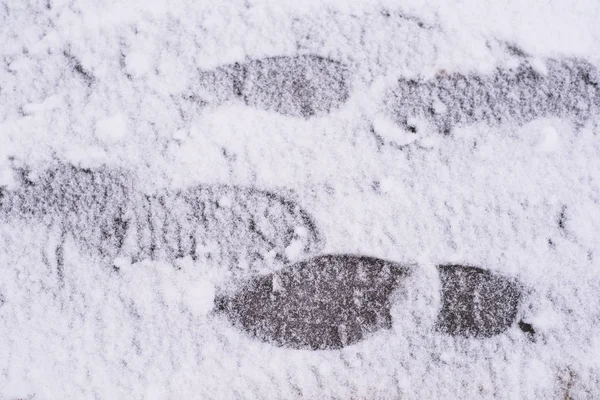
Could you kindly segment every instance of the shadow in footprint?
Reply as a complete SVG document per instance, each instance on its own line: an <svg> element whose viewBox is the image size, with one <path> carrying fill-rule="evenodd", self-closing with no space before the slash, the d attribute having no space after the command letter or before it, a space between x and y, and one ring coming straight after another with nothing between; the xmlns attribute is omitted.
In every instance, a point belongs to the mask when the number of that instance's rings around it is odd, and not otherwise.
<svg viewBox="0 0 600 400"><path fill-rule="evenodd" d="M200 185L190 189L178 191L165 191L152 195L145 195L134 190L132 179L126 172L106 168L84 169L64 164L43 172L34 179L29 171L21 171L21 184L19 190L3 190L0 199L0 217L44 222L49 227L59 227L62 234L72 236L83 248L97 252L109 265L119 256L129 256L135 261L147 259L172 261L177 258L189 256L193 258L204 257L230 268L265 266L269 260L282 264L287 261L317 253L323 247L322 239L311 216L293 201L267 191L227 185ZM59 248L57 254L64 254Z"/></svg>
<svg viewBox="0 0 600 400"><path fill-rule="evenodd" d="M516 318L521 297L521 289L515 281L492 273L481 268L456 265L442 265L438 267L442 285L442 305L436 325L439 331L455 336L486 338L502 333L513 325Z"/></svg>
<svg viewBox="0 0 600 400"><path fill-rule="evenodd" d="M309 118L313 116L326 114L339 107L348 100L350 88L350 72L344 64L330 59L312 55L301 55L299 56L281 56L258 59L221 67L214 70L200 72L201 84L211 92L217 102L233 97L242 98L247 105L261 109L274 111L286 115Z"/></svg>
<svg viewBox="0 0 600 400"><path fill-rule="evenodd" d="M494 125L509 122L524 124L537 118L546 117L567 117L579 126L600 112L600 73L594 66L585 61L573 59L559 60L550 59L542 66L535 67L526 61L514 69L498 69L491 75L448 73L440 73L430 80L399 79L398 84L389 90L385 104L393 120L409 131L417 129L414 121L426 121L440 132L449 133L454 126L483 122Z"/></svg>
<svg viewBox="0 0 600 400"><path fill-rule="evenodd" d="M225 314L234 324L258 339L275 345L299 349L321 350L338 349L359 342L367 335L380 329L391 328L390 295L397 285L400 278L407 274L407 269L393 262L366 256L340 255L323 255L297 263L272 274L256 278L231 297L218 297L216 301L216 311Z"/></svg>

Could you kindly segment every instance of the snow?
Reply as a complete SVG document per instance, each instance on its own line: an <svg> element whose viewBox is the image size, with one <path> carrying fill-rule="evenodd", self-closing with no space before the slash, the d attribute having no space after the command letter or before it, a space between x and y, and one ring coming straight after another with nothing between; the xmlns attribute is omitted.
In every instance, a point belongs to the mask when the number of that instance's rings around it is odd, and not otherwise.
<svg viewBox="0 0 600 400"><path fill-rule="evenodd" d="M146 54L139 52L132 52L126 56L125 62L126 64L126 69L129 74L137 78L147 74L152 66L151 63L151 58Z"/></svg>
<svg viewBox="0 0 600 400"><path fill-rule="evenodd" d="M435 100L432 106L436 114L443 114L447 111L447 107L446 106L443 102L438 99L439 100Z"/></svg>
<svg viewBox="0 0 600 400"><path fill-rule="evenodd" d="M57 162L92 168L103 166L126 172L142 193L179 190L201 184L225 183L286 194L310 213L326 242L322 253L366 254L413 266L405 285L392 296L392 327L339 351L297 351L258 342L212 311L215 298L234 274L210 258L218 243L197 247L198 258L185 257L174 262L118 258L108 267L46 220L25 220L0 213L0 399L163 398L600 398L600 237L600 116L592 110L585 121L550 115L496 125L480 121L442 133L417 114L408 123L416 132L394 122L383 105L389 89L400 79L429 79L453 73L486 75L527 65L542 77L551 76L547 60L583 60L600 70L600 10L596 0L568 2L533 0L423 0L391 1L327 0L179 1L50 0L46 2L7 0L0 9L0 192L24 186L19 168L28 168L31 180ZM311 53L345 63L352 74L350 97L337 110L310 118L286 115L250 106L202 84L201 72L254 59ZM440 335L434 328L440 305L440 281L435 266L446 262L476 265L519 280L526 290L519 317L537 329L534 341L515 326L499 336L481 340ZM264 260L300 259L309 230L292 226L283 254L264 248ZM440 120L453 108L433 96L429 106ZM218 198L219 207L234 208L231 197ZM55 272L62 257L63 282ZM579 114L587 114L587 104L581 103ZM64 240L64 255L55 251Z"/></svg>
<svg viewBox="0 0 600 400"><path fill-rule="evenodd" d="M546 126L540 133L540 141L536 149L537 151L544 152L552 152L560 150L560 139L557 130L551 126Z"/></svg>
<svg viewBox="0 0 600 400"><path fill-rule="evenodd" d="M431 149L435 148L438 144L439 140L436 136L425 136L418 141L419 146L425 149Z"/></svg>
<svg viewBox="0 0 600 400"><path fill-rule="evenodd" d="M544 76L548 74L548 69L546 65L543 60L534 58L529 62L533 69L539 74Z"/></svg>
<svg viewBox="0 0 600 400"><path fill-rule="evenodd" d="M418 135L402 128L392 121L384 117L378 117L373 122L373 127L376 133L388 143L392 143L398 146L405 146L412 143L418 139Z"/></svg>
<svg viewBox="0 0 600 400"><path fill-rule="evenodd" d="M223 196L218 200L218 204L220 207L227 208L231 207L232 203L232 200L227 196Z"/></svg>
<svg viewBox="0 0 600 400"><path fill-rule="evenodd" d="M60 104L60 99L55 96L51 96L47 98L42 102L37 104L34 103L25 105L23 109L24 114L32 114L40 112L43 112L47 110L51 110L58 107Z"/></svg>
<svg viewBox="0 0 600 400"><path fill-rule="evenodd" d="M126 117L122 114L117 114L102 118L96 123L96 134L101 141L112 143L122 141L128 134L128 130Z"/></svg>
<svg viewBox="0 0 600 400"><path fill-rule="evenodd" d="M209 313L214 308L215 288L210 282L204 281L199 281L192 284L188 290L186 298L186 304L192 311L195 316L203 316Z"/></svg>
<svg viewBox="0 0 600 400"><path fill-rule="evenodd" d="M288 259L292 261L294 261L298 260L304 245L301 240L293 240L285 249L285 254Z"/></svg>
<svg viewBox="0 0 600 400"><path fill-rule="evenodd" d="M294 228L294 233L300 237L305 238L308 236L308 230L306 229L307 228L302 226L298 226Z"/></svg>

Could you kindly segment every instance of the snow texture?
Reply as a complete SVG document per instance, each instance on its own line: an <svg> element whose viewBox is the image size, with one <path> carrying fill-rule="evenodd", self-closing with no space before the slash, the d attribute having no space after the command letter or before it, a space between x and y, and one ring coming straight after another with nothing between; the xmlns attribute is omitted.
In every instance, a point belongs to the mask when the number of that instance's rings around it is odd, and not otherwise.
<svg viewBox="0 0 600 400"><path fill-rule="evenodd" d="M600 51L600 11L597 0L567 2L532 0L391 1L325 0L130 1L104 0L3 1L0 8L0 399L335 398L341 399L454 398L594 399L600 397L600 211Z"/></svg>

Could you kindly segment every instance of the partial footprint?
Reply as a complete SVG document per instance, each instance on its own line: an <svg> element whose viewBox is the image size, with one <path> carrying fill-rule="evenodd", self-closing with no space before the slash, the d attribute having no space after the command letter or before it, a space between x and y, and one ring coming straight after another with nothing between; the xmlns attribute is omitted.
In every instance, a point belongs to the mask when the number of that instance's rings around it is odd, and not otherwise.
<svg viewBox="0 0 600 400"><path fill-rule="evenodd" d="M267 267L271 263L282 265L317 253L323 247L323 241L311 216L295 202L270 192L249 188L226 185L201 185L186 190L174 192L164 192L151 196L144 196L140 203L136 204L134 222L129 230L135 244L132 255L137 259L165 259L170 260L186 256L208 258L215 262L226 264L233 268L248 269L251 273Z"/></svg>
<svg viewBox="0 0 600 400"><path fill-rule="evenodd" d="M69 165L62 164L38 173L23 169L19 170L20 186L14 190L5 190L0 200L0 217L4 220L10 219L33 220L44 224L49 227L59 227L64 242L65 234L71 234L80 243L97 250L106 258L114 259L123 244L128 227L128 213L132 206L133 185L128 176L121 171L106 168L90 169L79 168Z"/></svg>
<svg viewBox="0 0 600 400"><path fill-rule="evenodd" d="M201 258L207 262L218 263L224 267L252 270L270 268L271 264L280 265L317 253L323 245L322 239L310 215L293 201L267 191L224 185L202 185L186 190L145 195L136 191L130 176L123 172L102 168L92 170L61 165L34 177L32 173L23 172L21 188L14 190L3 190L0 199L0 218L7 219L33 220L45 223L48 227L59 226L63 237L70 235L85 249L100 255L105 263L112 264L117 257L130 257L135 261L150 259L171 261L180 257Z"/></svg>
<svg viewBox="0 0 600 400"><path fill-rule="evenodd" d="M329 59L313 55L302 55L298 56L281 56L258 59L221 67L211 71L201 72L201 83L216 102L235 97L242 98L247 105L261 109L275 111L281 114L308 118L313 116L326 114L344 104L349 97L351 75L347 67L342 63Z"/></svg>
<svg viewBox="0 0 600 400"><path fill-rule="evenodd" d="M442 304L436 325L439 331L455 336L485 338L500 334L512 326L515 322L521 298L521 289L516 281L492 273L481 268L455 265L442 265L438 267L442 286ZM526 331L520 323L521 329Z"/></svg>
<svg viewBox="0 0 600 400"><path fill-rule="evenodd" d="M389 329L392 323L390 313L390 295L407 270L399 264L371 257L346 255L323 255L294 264L273 274L257 277L231 297L221 297L216 299L216 311L225 314L236 325L258 339L275 345L299 349L323 350L338 349L359 342L369 334L380 329Z"/></svg>
<svg viewBox="0 0 600 400"><path fill-rule="evenodd" d="M386 110L394 121L410 132L418 130L420 125L428 124L440 132L449 133L455 126L482 122L495 125L510 122L521 125L540 117L555 117L568 118L577 124L583 124L591 117L600 113L600 73L594 66L585 61L573 59L561 60L550 59L545 62L525 62L513 69L498 69L493 75L462 74L441 72L431 80L400 79L397 84L389 90L385 102Z"/></svg>

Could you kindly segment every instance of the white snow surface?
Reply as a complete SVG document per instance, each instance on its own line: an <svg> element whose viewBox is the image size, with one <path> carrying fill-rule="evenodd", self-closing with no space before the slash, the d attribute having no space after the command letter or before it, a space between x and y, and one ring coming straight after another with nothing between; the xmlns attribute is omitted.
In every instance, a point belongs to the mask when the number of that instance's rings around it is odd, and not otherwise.
<svg viewBox="0 0 600 400"><path fill-rule="evenodd" d="M3 0L0 11L0 186L13 186L12 164L41 169L55 159L85 167L107 165L131 171L147 190L184 188L199 183L229 183L291 193L311 213L327 240L326 252L364 254L417 265L406 290L394 292L393 327L339 351L290 350L259 342L210 311L220 271L183 258L178 267L164 262L120 260L120 275L96 264L74 243L66 242L63 285L52 272L56 256L52 251L61 234L44 226L11 221L0 223L0 399L221 399L328 398L349 399L600 398L600 116L577 128L563 119L538 119L527 124L490 127L483 124L456 128L448 137L434 132L404 146L379 145L371 130L381 91L372 89L382 80L425 75L439 70L484 73L514 61L501 44L514 44L536 59L579 57L600 68L600 3L595 0L569 1L516 0L300 1L275 0L211 1ZM234 100L206 107L185 99L202 90L197 83L198 71L250 58L314 53L350 64L354 78L351 97L344 106L325 116L302 119L254 109ZM521 316L539 329L534 342L515 327L503 334L485 340L448 337L432 329L440 304L436 264L454 262L480 266L518 279L527 289ZM563 228L556 222L564 212Z"/></svg>

